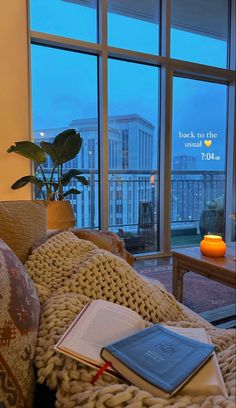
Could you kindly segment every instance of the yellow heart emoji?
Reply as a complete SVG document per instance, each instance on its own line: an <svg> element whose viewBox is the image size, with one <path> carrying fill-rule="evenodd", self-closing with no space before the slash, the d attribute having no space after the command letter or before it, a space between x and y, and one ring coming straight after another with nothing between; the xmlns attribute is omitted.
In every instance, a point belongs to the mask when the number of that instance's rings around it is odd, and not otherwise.
<svg viewBox="0 0 236 408"><path fill-rule="evenodd" d="M210 140L205 140L204 143L206 147L210 147L212 143L212 141Z"/></svg>

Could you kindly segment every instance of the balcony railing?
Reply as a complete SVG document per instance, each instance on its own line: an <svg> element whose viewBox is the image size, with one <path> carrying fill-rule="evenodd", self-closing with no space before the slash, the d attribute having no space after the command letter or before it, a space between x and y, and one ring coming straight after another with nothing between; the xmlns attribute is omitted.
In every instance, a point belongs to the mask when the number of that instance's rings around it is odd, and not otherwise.
<svg viewBox="0 0 236 408"><path fill-rule="evenodd" d="M207 203L224 196L225 190L225 172L221 171L192 171L186 170L182 171L172 170L171 187L171 222L173 225L181 223L198 223L203 210L207 208ZM138 218L137 209L140 201L153 202L154 214L159 211L159 172L143 171L117 170L110 172L109 179L109 193L114 199L116 191L122 191L123 201L123 217L131 208L135 209L133 216L130 213L130 222L120 223L119 226L138 226ZM110 222L110 227L114 227L118 224ZM130 204L126 199L129 197Z"/></svg>
<svg viewBox="0 0 236 408"><path fill-rule="evenodd" d="M154 172L150 170L110 170L108 183L109 195L109 226L111 230L117 232L123 230L125 234L138 234L139 231L148 228L153 231L154 236L158 236L159 224L159 171ZM173 170L171 176L171 225L172 235L184 234L195 231L199 234L199 223L202 214L215 199L223 199L225 191L225 172L221 171L207 171ZM99 211L98 210L99 185L98 170L83 169L83 174L90 180L90 188L85 188L79 185L82 194L78 196L72 196L71 198L77 217L78 226L86 228L98 228ZM148 210L149 214L144 213Z"/></svg>

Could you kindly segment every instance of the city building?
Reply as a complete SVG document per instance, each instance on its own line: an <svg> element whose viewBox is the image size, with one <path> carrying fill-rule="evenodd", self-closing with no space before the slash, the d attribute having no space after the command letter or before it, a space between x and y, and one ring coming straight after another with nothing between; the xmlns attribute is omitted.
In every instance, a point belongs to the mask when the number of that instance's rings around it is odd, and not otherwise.
<svg viewBox="0 0 236 408"><path fill-rule="evenodd" d="M154 189L155 179L153 173L154 135L155 127L148 121L136 114L109 117L108 139L109 151L109 219L110 229L116 232L119 230L144 233L143 213L149 208L151 218L154 225L158 207ZM224 188L225 176L216 172L205 172L196 170L196 157L185 154L173 155L173 163L171 191L171 227L173 235L178 231L189 229L199 231L199 222L202 212L207 208L207 203L217 198L224 196ZM74 195L70 196L76 217L78 226L98 228L98 212L96 211L99 194L98 170L99 166L98 153L99 140L97 118L74 119L68 124L68 128L74 128L82 135L83 143L79 155L71 161L65 164L65 171L73 168L82 170L90 183L89 189L83 186L81 195ZM41 140L52 141L55 135L67 129L65 127L49 129L40 129L35 132L34 139L37 144ZM53 163L48 158L43 167L49 169ZM72 181L68 189L72 187L80 189L79 183Z"/></svg>
<svg viewBox="0 0 236 408"><path fill-rule="evenodd" d="M150 201L153 197L153 187L150 182L150 176L153 168L154 140L154 133L155 127L148 121L136 114L129 114L131 115L113 116L109 117L108 141L109 147L109 212L110 228L116 231L120 228L137 230L139 214L139 207L136 203ZM83 227L98 227L98 213L96 210L96 204L99 196L98 183L98 175L99 159L98 161L99 145L97 118L91 118L89 119L73 119L68 125L69 128L74 128L81 134L83 141L81 150L77 157L71 161L65 164L65 169L69 170L73 168L82 170L84 175L89 179L90 184L89 188L82 188L82 194L70 196L76 216L78 226ZM37 144L42 140L50 142L59 133L65 130L65 127L50 129L43 129L37 130L34 134L34 139ZM43 168L50 168L52 165L51 159L47 160ZM74 180L67 188L76 187ZM79 182L76 188L80 189Z"/></svg>

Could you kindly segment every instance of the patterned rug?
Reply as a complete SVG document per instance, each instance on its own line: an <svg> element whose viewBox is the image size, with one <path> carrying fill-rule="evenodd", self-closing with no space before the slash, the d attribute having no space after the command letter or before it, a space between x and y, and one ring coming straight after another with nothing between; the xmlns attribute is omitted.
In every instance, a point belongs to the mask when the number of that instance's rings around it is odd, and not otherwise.
<svg viewBox="0 0 236 408"><path fill-rule="evenodd" d="M194 311L198 313L235 303L236 303L236 290L225 285L213 281L191 272L185 275L184 280L184 296L183 303ZM138 262L137 267L135 264L135 269L142 275L150 279L157 279L162 283L168 291L172 292L172 265L148 266L143 266Z"/></svg>

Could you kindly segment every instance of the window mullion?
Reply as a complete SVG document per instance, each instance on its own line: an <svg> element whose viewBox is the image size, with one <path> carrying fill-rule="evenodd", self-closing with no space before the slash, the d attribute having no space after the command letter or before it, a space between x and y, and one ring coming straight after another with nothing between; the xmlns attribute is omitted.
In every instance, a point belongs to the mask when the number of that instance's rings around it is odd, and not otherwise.
<svg viewBox="0 0 236 408"><path fill-rule="evenodd" d="M231 15L230 28L230 53L229 68L232 70L236 70L236 0L231 0L231 10L230 17Z"/></svg>
<svg viewBox="0 0 236 408"><path fill-rule="evenodd" d="M161 52L161 56L168 58L170 58L170 28L171 24L170 20L171 16L171 9L170 11L171 5L170 0L162 0L161 5Z"/></svg>
<svg viewBox="0 0 236 408"><path fill-rule="evenodd" d="M99 228L107 230L109 225L109 216L108 193L108 121L108 64L107 41L107 0L98 0L98 37L102 47L101 53L98 58L98 86L99 108L99 159L100 163L99 165L100 181L99 185L100 203L100 217Z"/></svg>
<svg viewBox="0 0 236 408"><path fill-rule="evenodd" d="M162 65L160 79L160 99L160 144L159 148L160 162L160 178L159 195L160 199L159 208L159 217L160 227L159 231L160 253L169 254L170 252L170 239L171 207L171 140L172 118L172 72L171 65L167 62L166 64ZM162 0L161 5L161 55L169 61L170 55L170 18L171 14L170 9L170 0Z"/></svg>
<svg viewBox="0 0 236 408"><path fill-rule="evenodd" d="M234 153L236 145L236 130L235 126L236 120L236 81L235 81L229 85L228 98L228 123L227 146L227 154L226 175L227 173L226 182L225 207L225 238L226 242L231 242L232 225L232 221L230 216L235 210L235 173L234 175L235 160Z"/></svg>
<svg viewBox="0 0 236 408"><path fill-rule="evenodd" d="M167 255L170 253L171 229L171 150L172 128L172 110L173 78L173 73L170 65L168 63L166 66L161 68L161 99L160 103L161 109L160 123L161 121L160 132L160 212L159 216L160 222L160 251Z"/></svg>

